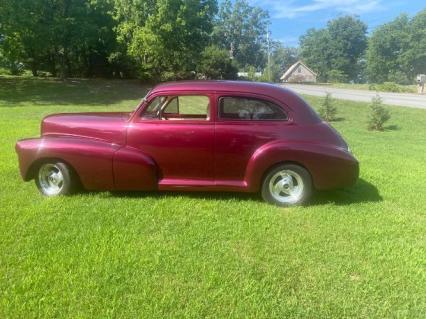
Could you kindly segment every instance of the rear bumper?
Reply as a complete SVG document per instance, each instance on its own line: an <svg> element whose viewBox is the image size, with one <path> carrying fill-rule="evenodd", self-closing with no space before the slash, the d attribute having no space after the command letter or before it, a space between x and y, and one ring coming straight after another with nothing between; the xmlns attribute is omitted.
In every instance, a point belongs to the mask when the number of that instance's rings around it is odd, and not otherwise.
<svg viewBox="0 0 426 319"><path fill-rule="evenodd" d="M359 177L360 168L359 163L356 158L349 153L342 157L330 159L327 165L323 165L320 170L317 170L318 173L314 177L314 185L316 189L321 190L328 190L349 187L353 186L357 181Z"/></svg>
<svg viewBox="0 0 426 319"><path fill-rule="evenodd" d="M354 160L346 164L347 168L345 169L345 173L342 174L340 183L340 187L350 187L356 184L357 181L359 177L359 171L360 171L359 167L359 163L354 157Z"/></svg>

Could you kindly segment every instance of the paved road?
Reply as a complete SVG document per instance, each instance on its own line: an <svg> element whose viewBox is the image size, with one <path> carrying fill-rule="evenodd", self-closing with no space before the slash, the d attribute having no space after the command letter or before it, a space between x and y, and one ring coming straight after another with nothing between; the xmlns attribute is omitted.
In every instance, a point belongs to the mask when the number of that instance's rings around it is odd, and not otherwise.
<svg viewBox="0 0 426 319"><path fill-rule="evenodd" d="M326 86L294 84L283 84L284 87L289 88L301 94L320 96L325 96L326 92L331 93L334 98L347 100L368 102L376 95L375 91L362 90L346 89L334 88ZM426 109L426 95L422 95L402 93L391 93L379 92L379 94L382 99L384 104L392 105L396 105L408 107Z"/></svg>

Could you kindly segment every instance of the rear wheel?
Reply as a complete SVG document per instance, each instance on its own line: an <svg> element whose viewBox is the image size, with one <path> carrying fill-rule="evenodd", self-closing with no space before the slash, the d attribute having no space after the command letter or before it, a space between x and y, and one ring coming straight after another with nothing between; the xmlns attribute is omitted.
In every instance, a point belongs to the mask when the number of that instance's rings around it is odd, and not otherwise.
<svg viewBox="0 0 426 319"><path fill-rule="evenodd" d="M72 170L69 166L64 163L60 162L46 162L41 164L37 172L35 179L36 184L39 190L42 194L46 196L50 196L67 195L72 193L75 189L76 184L77 180Z"/></svg>
<svg viewBox="0 0 426 319"><path fill-rule="evenodd" d="M312 192L312 180L308 171L303 167L293 164L283 164L272 169L266 176L263 181L262 188L262 196L265 201L280 206L285 206L300 205L306 203L310 197Z"/></svg>

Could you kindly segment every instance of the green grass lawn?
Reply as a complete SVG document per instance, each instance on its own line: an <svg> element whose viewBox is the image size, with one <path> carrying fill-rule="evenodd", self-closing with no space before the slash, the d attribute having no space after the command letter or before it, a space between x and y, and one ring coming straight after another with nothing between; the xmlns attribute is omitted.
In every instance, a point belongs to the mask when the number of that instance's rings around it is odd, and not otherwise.
<svg viewBox="0 0 426 319"><path fill-rule="evenodd" d="M82 193L71 197L45 198L39 194L33 182L24 184L19 175L14 145L17 139L38 136L41 117L55 112L108 111L131 110L145 93L147 88L136 81L76 80L65 81L0 78L0 318L81 318L86 317L109 318L225 318L340 318L347 317L370 318L425 318L426 308L426 111L399 107L389 107L392 117L385 132L366 131L367 104L336 100L340 120L332 124L345 136L361 166L360 180L354 188L316 195L309 207L279 208L266 204L256 195L201 193ZM306 97L317 108L322 100L314 97Z"/></svg>

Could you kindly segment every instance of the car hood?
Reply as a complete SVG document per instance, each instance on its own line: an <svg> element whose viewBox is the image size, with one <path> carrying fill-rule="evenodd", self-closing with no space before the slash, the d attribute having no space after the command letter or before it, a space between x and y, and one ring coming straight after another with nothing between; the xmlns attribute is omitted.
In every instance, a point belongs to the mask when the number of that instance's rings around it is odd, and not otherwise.
<svg viewBox="0 0 426 319"><path fill-rule="evenodd" d="M125 140L125 133L130 114L131 113L126 113L117 112L113 113L66 113L49 115L42 120L41 131L42 136L62 135L71 136L95 138L118 144L124 144Z"/></svg>

